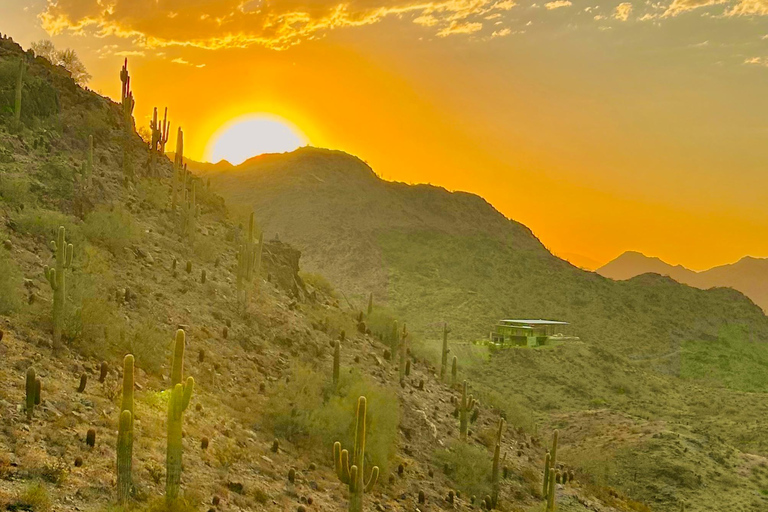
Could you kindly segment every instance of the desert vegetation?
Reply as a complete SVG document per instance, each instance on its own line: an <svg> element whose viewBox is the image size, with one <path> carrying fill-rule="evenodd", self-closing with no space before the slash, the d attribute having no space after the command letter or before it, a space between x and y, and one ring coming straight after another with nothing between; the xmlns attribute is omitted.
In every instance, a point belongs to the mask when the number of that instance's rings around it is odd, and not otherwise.
<svg viewBox="0 0 768 512"><path fill-rule="evenodd" d="M577 275L558 261L536 255L540 245L528 238L516 247L485 235L467 237L396 230L379 231L376 242L392 287L385 290L362 282L357 293L320 273L299 271L300 251L270 235L254 211L233 210L185 160L183 128L176 127L175 158L166 157L173 111L153 112L147 142L138 135L127 59L120 70L121 96L119 104L80 87L77 74L4 38L0 39L0 340L4 360L0 370L0 503L9 510L297 510L422 510L585 511L705 510L711 506L759 510L768 488L766 433L759 422L765 410L764 350L750 339L768 332L766 321L742 298L721 290L708 294L653 281L624 287ZM467 332L480 332L481 319L466 321L467 312L485 308L498 315L497 295L527 312L582 315L586 340L557 346L490 350ZM679 313L669 354L657 350L671 342L655 338L636 350L626 350L640 335L624 339L615 331L618 318L654 337L653 314L666 303ZM545 299L555 284L573 308ZM605 328L598 344L588 336ZM727 315L736 325L718 322ZM696 329L703 339L687 336Z"/></svg>

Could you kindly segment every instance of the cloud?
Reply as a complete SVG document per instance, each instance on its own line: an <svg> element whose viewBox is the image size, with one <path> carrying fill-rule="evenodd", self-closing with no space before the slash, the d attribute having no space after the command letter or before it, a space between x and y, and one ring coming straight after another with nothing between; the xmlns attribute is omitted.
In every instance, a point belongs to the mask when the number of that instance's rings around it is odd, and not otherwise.
<svg viewBox="0 0 768 512"><path fill-rule="evenodd" d="M616 6L614 11L613 18L617 19L621 21L627 21L632 11L633 7L630 2L623 2Z"/></svg>
<svg viewBox="0 0 768 512"><path fill-rule="evenodd" d="M752 57L752 58L745 59L744 64L752 65L756 65L766 67L768 67L768 57Z"/></svg>
<svg viewBox="0 0 768 512"><path fill-rule="evenodd" d="M174 46L196 47L205 49L238 48L259 45L274 49L284 49L332 30L348 27L359 27L377 23L388 17L407 17L417 24L432 29L440 36L475 33L484 27L477 19L513 9L515 0L334 0L338 3L313 0L283 0L270 2L263 0L165 0L161 2L148 0L48 0L45 9L39 16L43 27L51 36L65 32L76 34L91 33L99 37L115 36L131 40L138 47L153 49Z"/></svg>
<svg viewBox="0 0 768 512"><path fill-rule="evenodd" d="M444 28L437 33L437 36L444 37L455 34L471 34L476 32L482 29L483 25L478 22L472 23L452 22L449 26Z"/></svg>
<svg viewBox="0 0 768 512"><path fill-rule="evenodd" d="M768 15L768 0L738 0L735 2L728 0L673 0L663 14L663 17L675 16L688 11L705 7L730 3L735 3L732 7L726 10L723 14L726 16L764 16Z"/></svg>
<svg viewBox="0 0 768 512"><path fill-rule="evenodd" d="M572 5L572 2L569 0L556 0L548 2L544 5L547 10L552 10L565 7L568 7Z"/></svg>
<svg viewBox="0 0 768 512"><path fill-rule="evenodd" d="M755 15L763 16L768 15L768 0L742 0L725 14L730 16Z"/></svg>
<svg viewBox="0 0 768 512"><path fill-rule="evenodd" d="M511 29L509 28L503 28L503 29L496 31L492 32L492 37L505 37L511 34Z"/></svg>
<svg viewBox="0 0 768 512"><path fill-rule="evenodd" d="M205 64L194 64L189 62L184 59L179 57L180 58L175 58L170 62L183 65L187 65L199 68L205 67Z"/></svg>

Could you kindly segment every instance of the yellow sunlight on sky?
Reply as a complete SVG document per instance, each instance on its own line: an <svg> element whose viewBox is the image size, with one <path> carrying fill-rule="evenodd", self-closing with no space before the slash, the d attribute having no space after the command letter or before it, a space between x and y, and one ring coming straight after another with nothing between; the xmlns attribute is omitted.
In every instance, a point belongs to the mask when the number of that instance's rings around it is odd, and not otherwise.
<svg viewBox="0 0 768 512"><path fill-rule="evenodd" d="M112 99L120 97L119 68L128 56L137 127L148 126L153 107L167 108L173 136L180 125L185 133L185 156L198 160L240 160L261 151L283 151L298 143L343 150L364 159L383 179L436 185L479 194L508 217L527 225L553 253L592 269L631 249L697 270L735 261L746 255L768 257L768 177L764 147L768 138L768 0L624 2L503 0L458 0L424 3L411 0L248 2L240 0L169 0L162 2L71 0L0 1L1 29L27 48L31 42L50 38L58 48L75 48L93 77L88 86ZM237 121L258 112L282 120L278 139L271 141Z"/></svg>
<svg viewBox="0 0 768 512"><path fill-rule="evenodd" d="M262 113L248 115L236 118L219 129L208 143L205 153L205 160L215 163L225 159L232 164L237 165L254 156L266 153L280 153L292 151L308 143L307 138L294 126L286 120L270 114Z"/></svg>

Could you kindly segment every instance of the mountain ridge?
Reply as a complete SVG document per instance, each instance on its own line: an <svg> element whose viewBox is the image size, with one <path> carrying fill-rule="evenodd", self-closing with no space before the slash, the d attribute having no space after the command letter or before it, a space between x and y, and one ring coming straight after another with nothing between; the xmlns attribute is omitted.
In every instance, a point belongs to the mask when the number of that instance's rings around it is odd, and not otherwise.
<svg viewBox="0 0 768 512"><path fill-rule="evenodd" d="M702 289L708 289L716 287L723 287L732 288L741 292L751 299L765 311L768 311L768 259L755 257L747 255L735 262L716 266L706 270L698 271L692 270L680 265L671 265L656 257L649 257L638 251L626 251L610 262L596 270L599 274L612 279L621 280L626 280L641 274L651 272L671 277L678 282Z"/></svg>

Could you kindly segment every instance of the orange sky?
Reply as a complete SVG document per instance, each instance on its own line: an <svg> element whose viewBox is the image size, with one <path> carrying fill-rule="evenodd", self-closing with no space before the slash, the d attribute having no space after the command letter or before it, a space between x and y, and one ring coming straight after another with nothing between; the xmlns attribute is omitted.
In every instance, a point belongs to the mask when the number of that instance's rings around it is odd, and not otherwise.
<svg viewBox="0 0 768 512"><path fill-rule="evenodd" d="M229 120L240 115L263 112L281 116L299 127L315 146L343 149L364 159L385 179L430 183L478 193L511 218L525 223L555 254L602 264L626 250L636 250L696 269L734 261L745 255L768 257L768 26L768 0L638 2L515 2L508 0L459 0L423 2L404 0L359 0L341 4L320 1L214 0L114 0L0 1L0 30L25 45L45 37L77 51L93 76L90 87L114 98L119 96L119 67L127 54L137 103L136 124L147 124L153 106L168 107L172 125L184 127L186 155L200 160L212 134Z"/></svg>

